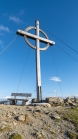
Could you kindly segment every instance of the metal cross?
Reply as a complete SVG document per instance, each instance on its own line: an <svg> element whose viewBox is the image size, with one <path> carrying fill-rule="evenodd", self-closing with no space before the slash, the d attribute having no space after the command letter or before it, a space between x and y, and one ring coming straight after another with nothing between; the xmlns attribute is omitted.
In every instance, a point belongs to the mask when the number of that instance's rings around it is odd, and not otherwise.
<svg viewBox="0 0 78 139"><path fill-rule="evenodd" d="M40 65L40 50L45 50L50 46L48 45L53 45L56 43L53 41L49 40L47 35L44 33L46 32L44 32L40 29L39 28L39 22L40 21L36 20L36 27L32 26L29 27L24 30L26 31L18 30L17 29L17 34L22 35L20 36L24 36L25 40L29 46L36 50L36 83L37 97L37 102L41 102L42 100L42 93L41 84L41 80ZM30 43L27 38L30 38L36 40L36 46L34 46L31 44ZM39 42L43 42L47 44L46 47L42 48L39 47ZM36 35L34 35L28 32L27 31L31 29L35 29L36 31ZM39 36L39 32L40 32L47 38L43 38Z"/></svg>

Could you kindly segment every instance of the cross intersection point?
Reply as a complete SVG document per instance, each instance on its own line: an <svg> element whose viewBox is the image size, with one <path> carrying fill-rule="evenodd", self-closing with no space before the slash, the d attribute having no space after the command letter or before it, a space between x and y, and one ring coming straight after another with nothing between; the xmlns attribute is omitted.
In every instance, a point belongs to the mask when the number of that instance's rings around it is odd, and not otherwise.
<svg viewBox="0 0 78 139"><path fill-rule="evenodd" d="M17 30L17 34L22 35L20 36L24 36L25 40L28 44L30 46L34 49L36 49L36 47L30 44L30 43L27 39L27 37L37 40L35 39L39 39L39 41L46 43L47 43L48 46L47 46L43 48L39 48L39 50L46 50L49 46L50 45L54 45L56 43L53 41L49 40L47 34L46 36L45 32L43 32L40 28L39 30L46 38L46 39L33 34L32 34L28 32L27 31L31 29L35 29L37 28L32 26L27 28L26 27L25 31L19 30Z"/></svg>

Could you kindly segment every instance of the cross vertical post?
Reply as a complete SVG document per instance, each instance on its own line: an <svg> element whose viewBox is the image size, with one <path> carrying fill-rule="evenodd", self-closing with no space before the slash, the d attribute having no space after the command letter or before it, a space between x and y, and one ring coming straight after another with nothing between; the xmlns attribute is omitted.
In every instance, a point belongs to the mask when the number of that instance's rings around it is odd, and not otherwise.
<svg viewBox="0 0 78 139"><path fill-rule="evenodd" d="M37 97L37 102L41 102L42 101L42 97L41 84L41 79L40 66L40 49L38 48L40 48L39 44L39 40L37 37L36 42L36 83ZM39 22L40 21L36 20L36 35L39 36Z"/></svg>

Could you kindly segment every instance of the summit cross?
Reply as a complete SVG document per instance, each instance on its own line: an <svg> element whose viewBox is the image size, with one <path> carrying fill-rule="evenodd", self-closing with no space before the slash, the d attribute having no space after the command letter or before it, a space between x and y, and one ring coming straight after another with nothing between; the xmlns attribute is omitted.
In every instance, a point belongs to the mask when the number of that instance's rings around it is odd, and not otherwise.
<svg viewBox="0 0 78 139"><path fill-rule="evenodd" d="M18 29L16 33L20 35L20 36L24 36L26 43L31 47L36 50L36 83L37 97L37 102L42 102L42 92L41 83L41 79L40 64L40 52L41 50L45 50L50 46L48 45L53 45L56 43L53 41L49 40L47 35L44 33L46 32L44 32L40 29L39 28L39 22L40 21L36 20L36 26L37 27L31 26L25 29L25 31L19 30ZM27 38L30 38L36 40L36 46L34 46L29 42ZM47 44L46 47L42 48L40 48L40 43L38 42L43 42ZM35 29L36 33L35 35L28 32L27 31L31 29ZM40 32L46 37L44 38L43 38L39 36L39 32Z"/></svg>

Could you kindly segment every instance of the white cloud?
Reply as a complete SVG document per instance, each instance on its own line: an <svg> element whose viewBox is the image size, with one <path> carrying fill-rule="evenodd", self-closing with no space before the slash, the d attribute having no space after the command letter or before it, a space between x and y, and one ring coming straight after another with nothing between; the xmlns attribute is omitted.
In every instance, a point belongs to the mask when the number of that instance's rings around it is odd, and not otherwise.
<svg viewBox="0 0 78 139"><path fill-rule="evenodd" d="M13 16L9 16L9 20L16 22L14 23L20 23L18 24L22 23L22 20L20 18Z"/></svg>
<svg viewBox="0 0 78 139"><path fill-rule="evenodd" d="M13 21L14 22L19 24L24 22L17 16L21 16L24 15L24 10L20 10L19 13L18 13L14 15L9 15L6 13L3 14L3 16L5 16L9 18L9 20Z"/></svg>
<svg viewBox="0 0 78 139"><path fill-rule="evenodd" d="M60 82L62 80L58 77L52 77L49 79L57 82Z"/></svg>
<svg viewBox="0 0 78 139"><path fill-rule="evenodd" d="M4 31L9 32L10 31L9 28L2 25L0 25L0 31Z"/></svg>

